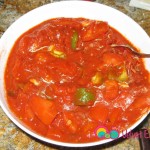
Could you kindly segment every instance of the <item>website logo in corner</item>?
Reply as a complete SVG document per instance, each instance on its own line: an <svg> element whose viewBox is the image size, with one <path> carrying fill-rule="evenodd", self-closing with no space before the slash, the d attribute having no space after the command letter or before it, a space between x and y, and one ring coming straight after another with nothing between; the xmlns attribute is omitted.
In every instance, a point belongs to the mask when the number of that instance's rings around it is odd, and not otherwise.
<svg viewBox="0 0 150 150"><path fill-rule="evenodd" d="M116 130L110 130L110 131L104 126L98 126L95 131L95 133L99 138L104 139L115 139L119 138L119 132Z"/></svg>

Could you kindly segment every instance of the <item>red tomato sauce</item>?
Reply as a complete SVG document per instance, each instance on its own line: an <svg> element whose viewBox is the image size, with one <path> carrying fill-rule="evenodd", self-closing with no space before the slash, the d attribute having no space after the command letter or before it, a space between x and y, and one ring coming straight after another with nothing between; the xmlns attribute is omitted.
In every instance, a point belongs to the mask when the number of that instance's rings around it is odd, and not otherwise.
<svg viewBox="0 0 150 150"><path fill-rule="evenodd" d="M132 44L117 31L109 26L107 22L98 21L81 18L56 18L44 22L32 28L19 37L11 51L7 64L5 74L5 83L8 103L10 108L21 121L27 125L33 130L42 136L59 141L74 143L83 143L101 140L95 133L95 130L98 126L103 125L110 129L114 127L118 129L126 129L136 122L139 117L149 109L150 87L149 78L149 74L144 67L143 60L126 48L114 48L111 44L127 44L133 47Z"/></svg>

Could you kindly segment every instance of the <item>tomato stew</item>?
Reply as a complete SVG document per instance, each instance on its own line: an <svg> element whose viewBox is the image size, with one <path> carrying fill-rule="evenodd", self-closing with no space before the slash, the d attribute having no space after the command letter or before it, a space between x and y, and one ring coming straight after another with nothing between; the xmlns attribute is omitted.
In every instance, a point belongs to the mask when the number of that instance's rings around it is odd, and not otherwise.
<svg viewBox="0 0 150 150"><path fill-rule="evenodd" d="M149 72L145 70L143 60L134 54L128 49L120 47L115 48L110 45L115 44L127 44L133 47L131 43L116 30L109 26L107 22L86 19L84 18L55 18L44 22L34 27L26 32L16 41L8 59L5 74L5 80L8 103L11 109L19 119L33 130L39 134L45 137L59 141L74 143L83 143L101 140L95 133L95 129L100 125L104 125L109 129L117 128L118 129L126 129L136 122L138 118L150 108L150 104L149 100L150 96Z"/></svg>

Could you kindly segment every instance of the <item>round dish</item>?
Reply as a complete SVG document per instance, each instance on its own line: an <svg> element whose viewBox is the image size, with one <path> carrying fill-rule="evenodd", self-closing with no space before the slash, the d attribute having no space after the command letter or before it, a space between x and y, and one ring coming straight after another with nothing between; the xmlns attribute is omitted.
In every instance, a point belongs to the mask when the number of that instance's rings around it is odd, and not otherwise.
<svg viewBox="0 0 150 150"><path fill-rule="evenodd" d="M80 1L82 2L73 1L75 2L60 2L47 5L43 6L32 11L23 16L12 25L10 27L5 33L1 39L0 43L1 55L1 67L0 82L1 96L1 100L0 102L3 109L10 119L18 126L26 132L31 135L37 138L46 142L55 144L57 145L75 147L83 147L88 146L99 145L107 142L112 141L112 139L104 140L97 142L88 143L82 144L74 144L59 142L52 140L48 139L38 135L32 131L26 126L19 121L11 112L7 104L5 99L4 76L4 72L7 58L12 47L17 38L23 33L34 26L42 22L51 18L62 17L68 17L75 18L80 17L92 19L96 20L100 20L107 21L110 25L116 29L121 33L130 41L145 53L148 52L147 49L150 45L149 37L148 36L135 22L125 15L118 11L110 7L95 3ZM131 127L126 131L130 131L134 128L146 117L148 113L141 118ZM149 71L150 69L148 66L150 66L150 62L147 58L146 62L146 66ZM122 21L122 26L118 23L120 19L124 21ZM35 20L34 16L39 16ZM140 33L140 37L136 35Z"/></svg>

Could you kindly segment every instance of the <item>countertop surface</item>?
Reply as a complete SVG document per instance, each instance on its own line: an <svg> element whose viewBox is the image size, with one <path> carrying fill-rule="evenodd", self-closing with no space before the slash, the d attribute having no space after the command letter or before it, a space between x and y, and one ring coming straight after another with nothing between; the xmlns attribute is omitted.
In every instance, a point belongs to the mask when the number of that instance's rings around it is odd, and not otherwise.
<svg viewBox="0 0 150 150"><path fill-rule="evenodd" d="M41 142L28 135L21 130L8 118L0 107L0 150L44 150L65 149L73 149L71 148L66 148L52 145ZM11 24L25 13L35 8L45 4L54 2L56 1L50 0L0 0L0 37ZM132 7L129 6L129 0L96 0L96 2L110 6L119 10L129 16L139 24L147 33L150 37L150 11L145 10ZM123 138L116 141L115 142L100 146L92 147L87 148L87 149L96 150L102 149L109 150L139 150L140 146L138 138L137 138L129 137L131 138L123 139ZM150 114L143 122L143 123L134 130L134 132L138 132L138 130L142 128L146 128L150 133Z"/></svg>

